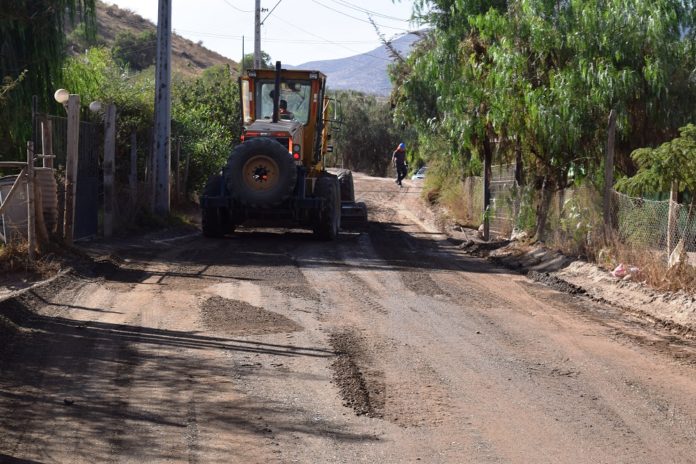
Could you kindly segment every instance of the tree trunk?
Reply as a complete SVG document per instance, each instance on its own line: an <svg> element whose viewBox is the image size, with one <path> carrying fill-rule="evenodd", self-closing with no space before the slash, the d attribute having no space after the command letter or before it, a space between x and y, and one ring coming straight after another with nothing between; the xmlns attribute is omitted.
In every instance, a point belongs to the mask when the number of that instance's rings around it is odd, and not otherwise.
<svg viewBox="0 0 696 464"><path fill-rule="evenodd" d="M545 240L546 226L552 195L552 190L549 184L547 174L544 178L540 195L540 201L537 210L537 221L535 235L535 240L542 242Z"/></svg>

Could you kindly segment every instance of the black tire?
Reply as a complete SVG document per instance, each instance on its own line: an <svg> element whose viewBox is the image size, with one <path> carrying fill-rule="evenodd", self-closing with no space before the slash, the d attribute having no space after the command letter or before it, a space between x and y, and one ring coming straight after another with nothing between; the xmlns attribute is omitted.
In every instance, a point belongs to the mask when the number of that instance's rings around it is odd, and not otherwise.
<svg viewBox="0 0 696 464"><path fill-rule="evenodd" d="M234 148L228 160L227 167L225 171L227 187L232 197L241 204L252 207L268 207L277 205L289 197L295 188L297 176L297 169L288 149L273 139L260 137L248 140Z"/></svg>
<svg viewBox="0 0 696 464"><path fill-rule="evenodd" d="M363 202L359 202L355 204L357 205L356 206L360 208L361 210L362 215L360 219L362 225L367 225L368 219L367 205Z"/></svg>
<svg viewBox="0 0 696 464"><path fill-rule="evenodd" d="M355 200L354 185L352 173L350 170L342 169L337 172L337 175L340 187L340 198L342 202L354 202Z"/></svg>
<svg viewBox="0 0 696 464"><path fill-rule="evenodd" d="M227 208L209 207L204 207L201 212L201 221L203 236L211 238L219 238L233 231L233 225L230 220L230 213ZM220 175L212 175L209 179L203 192L203 196L220 196L225 194L223 177Z"/></svg>
<svg viewBox="0 0 696 464"><path fill-rule="evenodd" d="M319 212L316 224L314 230L314 234L318 239L326 241L333 240L337 237L340 226L341 207L340 202L340 189L338 179L334 176L326 176L318 177L316 183L314 193L315 197L322 198L322 206Z"/></svg>

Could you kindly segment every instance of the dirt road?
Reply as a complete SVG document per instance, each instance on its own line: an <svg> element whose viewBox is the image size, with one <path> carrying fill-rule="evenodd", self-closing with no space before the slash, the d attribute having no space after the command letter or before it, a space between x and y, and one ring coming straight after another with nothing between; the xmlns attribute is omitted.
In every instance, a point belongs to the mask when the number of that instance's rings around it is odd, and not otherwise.
<svg viewBox="0 0 696 464"><path fill-rule="evenodd" d="M372 221L366 233L345 233L334 243L315 242L306 232L274 230L243 231L223 240L206 240L197 234L151 237L128 242L90 245L91 253L109 254L89 275L65 277L22 298L0 303L0 311L30 330L13 340L17 348L3 356L0 380L0 462L18 463L175 462L204 463L382 463L418 462L437 463L696 463L696 344L655 330L606 306L554 291L485 261L465 255L442 236L417 224L405 201L417 193L413 187L400 190L390 180L357 177L356 189L369 208Z"/></svg>

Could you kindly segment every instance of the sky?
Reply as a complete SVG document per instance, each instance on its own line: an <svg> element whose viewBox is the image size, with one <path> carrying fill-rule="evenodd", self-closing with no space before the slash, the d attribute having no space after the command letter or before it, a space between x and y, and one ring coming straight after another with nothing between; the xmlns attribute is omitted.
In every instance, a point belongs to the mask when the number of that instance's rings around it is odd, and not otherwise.
<svg viewBox="0 0 696 464"><path fill-rule="evenodd" d="M387 40L419 27L410 21L413 0L261 0L261 8L269 10L262 13L261 49L270 55L273 62L277 60L290 65L298 65L310 61L342 58L367 52L381 45L379 38L369 19L370 14ZM244 53L253 53L254 39L254 0L173 0L172 29L178 34L195 42L202 41L203 45L235 61L239 61L242 55L242 35L244 39ZM156 24L158 0L105 0L105 1L133 11Z"/></svg>

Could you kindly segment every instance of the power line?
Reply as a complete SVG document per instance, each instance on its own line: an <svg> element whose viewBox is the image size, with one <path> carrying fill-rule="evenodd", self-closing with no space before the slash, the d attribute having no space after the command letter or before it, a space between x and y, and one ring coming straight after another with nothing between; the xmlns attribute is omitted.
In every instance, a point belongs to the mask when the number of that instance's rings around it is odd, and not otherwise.
<svg viewBox="0 0 696 464"><path fill-rule="evenodd" d="M340 44L340 43L332 41L323 37L308 31L290 22L283 18L283 22L287 24L304 33L317 38L325 42L345 49L357 54L371 57L377 59L389 62L393 61L389 59L367 53L363 53ZM286 30L289 30L282 25L280 27Z"/></svg>
<svg viewBox="0 0 696 464"><path fill-rule="evenodd" d="M230 7L238 11L245 13L251 13L254 11L252 10L244 10L240 8L239 8L232 4L227 0L221 0Z"/></svg>
<svg viewBox="0 0 696 464"><path fill-rule="evenodd" d="M315 3L321 6L344 16L364 23L373 24L369 20L365 20L351 15L324 4L316 0L311 0ZM375 23L379 27L397 30L405 32L411 32L407 29L401 28L384 25Z"/></svg>
<svg viewBox="0 0 696 464"><path fill-rule="evenodd" d="M263 19L260 24L263 25L263 24L271 15L278 6L282 1L283 0L278 0L278 1L276 4L270 11Z"/></svg>
<svg viewBox="0 0 696 464"><path fill-rule="evenodd" d="M375 11L360 7L349 2L344 0L330 0L332 2L349 8L375 17L379 17L396 21L405 22L411 22L407 19L398 18L393 16L383 14Z"/></svg>
<svg viewBox="0 0 696 464"><path fill-rule="evenodd" d="M242 35L233 35L216 32L207 32L183 29L177 29L176 33L183 32L194 34L197 36L215 38L237 40L241 40ZM302 43L309 44L318 44L325 43L325 40L304 40L298 39L276 38L270 38L264 37L264 41L271 42L293 43L302 44ZM362 44L372 44L376 42L373 40L366 40L362 41L358 40L348 40L346 41L336 41L333 43L350 45L351 44L357 45Z"/></svg>

